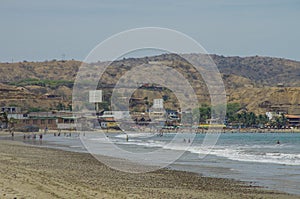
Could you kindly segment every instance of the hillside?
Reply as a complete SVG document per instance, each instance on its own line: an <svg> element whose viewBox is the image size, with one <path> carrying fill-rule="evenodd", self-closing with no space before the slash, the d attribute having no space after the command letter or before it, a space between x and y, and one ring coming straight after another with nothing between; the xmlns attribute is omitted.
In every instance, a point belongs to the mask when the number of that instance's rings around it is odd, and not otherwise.
<svg viewBox="0 0 300 199"><path fill-rule="evenodd" d="M254 56L256 57L227 57L215 55L211 55L220 70L226 89L228 102L236 102L241 104L247 109L256 113L262 113L268 110L285 110L291 113L300 114L300 62L285 59ZM69 107L71 102L72 86L81 62L77 61L54 61L36 62L0 63L0 106L18 105L24 108L55 109L58 107ZM189 63L177 56L170 54L141 58L129 58L113 62L108 69L105 74L99 81L99 86L108 85L114 85L127 71L136 66L152 62L161 63L175 69L184 75L193 87L201 103L209 103L209 98L207 95L207 89L201 77ZM174 108L178 107L177 100L171 97L171 92L167 90L157 91L152 91L148 89L139 89L133 97L138 97L142 98L149 97L149 101L156 97L164 97L169 99L166 102L167 108ZM99 62L93 65L103 65L104 63ZM90 77L86 75L87 81ZM106 89L107 93L111 89ZM280 83L280 87L276 86Z"/></svg>
<svg viewBox="0 0 300 199"><path fill-rule="evenodd" d="M279 83L283 83L287 86L300 86L300 62L280 58L262 57L257 56L241 58L242 57L226 57L214 55L210 55L218 67L221 73L226 74L232 74L244 77L249 79L255 83L261 85L273 86Z"/></svg>
<svg viewBox="0 0 300 199"><path fill-rule="evenodd" d="M0 63L0 83L8 83L17 82L26 79L31 79L54 80L74 80L77 71L81 63L82 62L76 61L61 61L51 60L53 61L35 62L30 62L24 61L26 62L6 63Z"/></svg>

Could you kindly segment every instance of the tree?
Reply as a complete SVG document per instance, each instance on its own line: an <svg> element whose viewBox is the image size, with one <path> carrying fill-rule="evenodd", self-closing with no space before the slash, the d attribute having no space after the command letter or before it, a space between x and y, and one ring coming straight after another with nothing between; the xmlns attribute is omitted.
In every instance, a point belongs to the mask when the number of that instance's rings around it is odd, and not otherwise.
<svg viewBox="0 0 300 199"><path fill-rule="evenodd" d="M281 128L285 126L286 126L287 120L287 119L284 114L279 115L281 116L275 118L275 126L276 124L277 128Z"/></svg>
<svg viewBox="0 0 300 199"><path fill-rule="evenodd" d="M202 106L198 108L193 110L193 115L194 121L197 121L201 123L205 123L207 119L211 118L211 107L205 104L202 105Z"/></svg>
<svg viewBox="0 0 300 199"><path fill-rule="evenodd" d="M11 117L8 121L8 128L10 133L12 133L14 129L15 125L17 122L17 120L16 119L12 117L12 119Z"/></svg>
<svg viewBox="0 0 300 199"><path fill-rule="evenodd" d="M164 101L166 101L170 98L169 97L168 95L164 95L162 96Z"/></svg>
<svg viewBox="0 0 300 199"><path fill-rule="evenodd" d="M238 117L237 112L241 109L241 105L237 103L229 103L227 106L226 117L228 122L231 123L229 122L234 122L238 121L239 118Z"/></svg>
<svg viewBox="0 0 300 199"><path fill-rule="evenodd" d="M8 117L6 112L1 112L0 115L0 120L2 124L1 126L4 128L7 128L8 127L8 123L9 123Z"/></svg>
<svg viewBox="0 0 300 199"><path fill-rule="evenodd" d="M252 112L250 112L249 114L248 112L247 121L247 127L252 127L257 124L257 119L256 115Z"/></svg>
<svg viewBox="0 0 300 199"><path fill-rule="evenodd" d="M258 119L257 123L260 125L264 125L263 126L269 122L269 118L265 115L262 115L260 114L257 119Z"/></svg>
<svg viewBox="0 0 300 199"><path fill-rule="evenodd" d="M65 109L65 105L64 104L60 102L57 106L57 109L60 110L64 110Z"/></svg>

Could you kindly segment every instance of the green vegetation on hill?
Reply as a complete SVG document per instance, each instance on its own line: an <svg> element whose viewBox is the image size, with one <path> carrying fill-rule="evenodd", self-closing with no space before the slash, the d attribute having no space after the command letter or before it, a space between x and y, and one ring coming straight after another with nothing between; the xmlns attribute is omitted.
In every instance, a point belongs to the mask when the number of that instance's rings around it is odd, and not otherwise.
<svg viewBox="0 0 300 199"><path fill-rule="evenodd" d="M74 82L70 80L43 80L32 78L27 78L29 79L25 79L15 82L10 82L9 85L20 86L25 87L23 86L27 86L34 85L44 87L48 87L52 89L56 89L60 86L65 86L71 88L73 87Z"/></svg>

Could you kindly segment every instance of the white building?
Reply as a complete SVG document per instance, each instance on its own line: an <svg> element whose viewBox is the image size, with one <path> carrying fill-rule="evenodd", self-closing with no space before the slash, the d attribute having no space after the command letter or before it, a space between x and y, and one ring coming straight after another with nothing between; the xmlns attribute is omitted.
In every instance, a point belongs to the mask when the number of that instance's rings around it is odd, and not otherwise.
<svg viewBox="0 0 300 199"><path fill-rule="evenodd" d="M153 108L156 109L163 109L163 99L154 99L153 104Z"/></svg>
<svg viewBox="0 0 300 199"><path fill-rule="evenodd" d="M130 118L130 114L129 111L106 111L104 112L102 117L112 117L117 120L123 119Z"/></svg>

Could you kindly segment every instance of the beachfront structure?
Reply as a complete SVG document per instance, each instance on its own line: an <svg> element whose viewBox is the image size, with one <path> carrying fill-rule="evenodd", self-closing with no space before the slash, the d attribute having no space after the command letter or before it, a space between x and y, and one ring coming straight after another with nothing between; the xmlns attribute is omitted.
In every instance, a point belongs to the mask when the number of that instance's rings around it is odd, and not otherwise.
<svg viewBox="0 0 300 199"><path fill-rule="evenodd" d="M107 129L111 128L115 129L119 129L119 127L116 121L128 121L129 118L130 120L130 115L129 111L104 111L100 116L99 114L97 118L98 124L93 125L96 126L100 125L101 128Z"/></svg>
<svg viewBox="0 0 300 199"><path fill-rule="evenodd" d="M99 123L101 128L105 129L114 128L118 128L118 126L115 120L115 116L113 111L107 111L102 115L98 116L98 123Z"/></svg>
<svg viewBox="0 0 300 199"><path fill-rule="evenodd" d="M114 117L116 120L120 120L130 118L130 114L129 111L104 111L102 117L106 116L110 117Z"/></svg>
<svg viewBox="0 0 300 199"><path fill-rule="evenodd" d="M285 116L287 121L287 126L290 128L300 128L300 115L290 115L286 114Z"/></svg>
<svg viewBox="0 0 300 199"><path fill-rule="evenodd" d="M164 110L155 110L151 109L153 110L149 110L149 115L151 119L155 120L159 120L163 119L166 120L166 114Z"/></svg>
<svg viewBox="0 0 300 199"><path fill-rule="evenodd" d="M266 116L267 116L269 120L273 120L273 119L278 117L282 117L283 114L286 114L286 112L283 112L279 111L277 112L266 112Z"/></svg>
<svg viewBox="0 0 300 199"><path fill-rule="evenodd" d="M224 128L227 126L224 123L224 121L222 121L218 118L209 118L211 119L206 119L206 120L205 124L199 124L198 128L204 129L211 128ZM231 128L236 125L232 124L231 124L230 128ZM237 124L237 127L240 127L240 124Z"/></svg>
<svg viewBox="0 0 300 199"><path fill-rule="evenodd" d="M8 113L7 116L8 119L12 119L11 118L19 120L21 119L25 119L28 118L28 114L24 113Z"/></svg>
<svg viewBox="0 0 300 199"><path fill-rule="evenodd" d="M181 115L178 111L170 110L166 110L166 117L165 126L171 126L175 127L180 126L181 119Z"/></svg>
<svg viewBox="0 0 300 199"><path fill-rule="evenodd" d="M75 130L76 128L76 123L77 117L71 116L61 116L63 117L58 117L57 120L57 129L62 130Z"/></svg>
<svg viewBox="0 0 300 199"><path fill-rule="evenodd" d="M73 113L69 111L52 111L50 112L33 112L26 114L9 114L12 118L16 119L16 123L14 125L16 129L21 128L28 126L34 126L40 128L38 129L65 130L72 130L76 128L76 122L77 120L83 118L78 116L77 117L73 116Z"/></svg>
<svg viewBox="0 0 300 199"><path fill-rule="evenodd" d="M142 126L146 126L150 124L151 123L151 119L148 114L142 113L138 115L137 115L133 118L136 124Z"/></svg>
<svg viewBox="0 0 300 199"><path fill-rule="evenodd" d="M27 126L35 126L40 128L41 129L47 129L45 128L52 129L57 129L57 119L54 117L32 117L28 118L18 119L15 125L15 128L21 128Z"/></svg>

